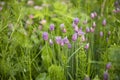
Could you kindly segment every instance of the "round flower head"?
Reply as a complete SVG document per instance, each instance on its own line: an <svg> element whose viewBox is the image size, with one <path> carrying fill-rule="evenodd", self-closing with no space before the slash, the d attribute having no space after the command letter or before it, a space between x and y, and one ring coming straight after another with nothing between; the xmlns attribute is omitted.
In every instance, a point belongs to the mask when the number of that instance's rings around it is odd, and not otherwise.
<svg viewBox="0 0 120 80"><path fill-rule="evenodd" d="M74 33L72 37L72 40L75 41L76 41L78 36L77 37L77 33Z"/></svg>
<svg viewBox="0 0 120 80"><path fill-rule="evenodd" d="M55 24L50 24L50 31L53 31L55 26L53 25Z"/></svg>
<svg viewBox="0 0 120 80"><path fill-rule="evenodd" d="M90 32L94 32L95 29L91 27L90 30Z"/></svg>
<svg viewBox="0 0 120 80"><path fill-rule="evenodd" d="M56 42L57 44L61 44L61 39L62 41L61 36L57 36L56 38L55 36Z"/></svg>
<svg viewBox="0 0 120 80"><path fill-rule="evenodd" d="M87 33L90 32L90 28L88 27L86 27L86 31Z"/></svg>
<svg viewBox="0 0 120 80"><path fill-rule="evenodd" d="M67 37L66 36L63 40L64 43L67 44L69 43L69 41Z"/></svg>
<svg viewBox="0 0 120 80"><path fill-rule="evenodd" d="M74 20L74 24L76 24L76 26L79 22L79 18L75 18Z"/></svg>
<svg viewBox="0 0 120 80"><path fill-rule="evenodd" d="M106 64L106 69L110 69L111 67L111 62L110 62Z"/></svg>
<svg viewBox="0 0 120 80"><path fill-rule="evenodd" d="M105 71L103 77L104 80L109 80L109 75L107 71Z"/></svg>
<svg viewBox="0 0 120 80"><path fill-rule="evenodd" d="M52 39L49 39L49 44L52 45L53 45L53 43Z"/></svg>
<svg viewBox="0 0 120 80"><path fill-rule="evenodd" d="M96 23L94 22L93 21L92 27L95 28L96 27Z"/></svg>
<svg viewBox="0 0 120 80"><path fill-rule="evenodd" d="M90 15L93 20L95 17L94 13L90 13L92 14Z"/></svg>
<svg viewBox="0 0 120 80"><path fill-rule="evenodd" d="M103 32L101 30L100 32L100 37L102 37L103 36Z"/></svg>
<svg viewBox="0 0 120 80"><path fill-rule="evenodd" d="M71 44L69 42L67 45L69 49L72 48Z"/></svg>
<svg viewBox="0 0 120 80"><path fill-rule="evenodd" d="M62 30L63 33L66 33L67 31L64 27Z"/></svg>
<svg viewBox="0 0 120 80"><path fill-rule="evenodd" d="M60 44L62 46L64 46L64 42L62 38Z"/></svg>
<svg viewBox="0 0 120 80"><path fill-rule="evenodd" d="M42 36L44 40L48 40L48 33L47 32L43 32Z"/></svg>
<svg viewBox="0 0 120 80"><path fill-rule="evenodd" d="M88 42L85 46L85 49L88 49L89 48L89 44Z"/></svg>
<svg viewBox="0 0 120 80"><path fill-rule="evenodd" d="M80 36L84 35L85 33L81 30L83 29L79 29L78 34Z"/></svg>
<svg viewBox="0 0 120 80"><path fill-rule="evenodd" d="M78 26L75 26L74 29L75 32L78 32L79 29Z"/></svg>
<svg viewBox="0 0 120 80"><path fill-rule="evenodd" d="M102 25L105 26L106 26L106 22L107 23L105 18L102 22Z"/></svg>

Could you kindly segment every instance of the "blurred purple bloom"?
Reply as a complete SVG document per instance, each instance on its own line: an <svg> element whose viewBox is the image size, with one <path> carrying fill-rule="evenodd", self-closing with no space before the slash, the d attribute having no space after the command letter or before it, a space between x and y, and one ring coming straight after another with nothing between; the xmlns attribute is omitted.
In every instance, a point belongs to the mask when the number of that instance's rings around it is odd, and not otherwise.
<svg viewBox="0 0 120 80"><path fill-rule="evenodd" d="M75 26L74 29L75 32L78 32L79 29L78 26Z"/></svg>
<svg viewBox="0 0 120 80"><path fill-rule="evenodd" d="M101 30L100 32L100 37L102 37L103 36L103 32Z"/></svg>
<svg viewBox="0 0 120 80"><path fill-rule="evenodd" d="M70 43L67 44L69 49L72 47Z"/></svg>
<svg viewBox="0 0 120 80"><path fill-rule="evenodd" d="M96 27L96 23L94 22L93 21L92 27L95 28Z"/></svg>
<svg viewBox="0 0 120 80"><path fill-rule="evenodd" d="M49 39L49 44L52 45L53 45L53 43L52 39Z"/></svg>
<svg viewBox="0 0 120 80"><path fill-rule="evenodd" d="M78 36L77 33L74 33L72 37L72 40L75 41L76 41Z"/></svg>
<svg viewBox="0 0 120 80"><path fill-rule="evenodd" d="M87 33L90 32L90 28L88 27L86 27L86 31Z"/></svg>
<svg viewBox="0 0 120 80"><path fill-rule="evenodd" d="M102 22L102 25L105 26L106 26L106 22L107 23L105 18Z"/></svg>
<svg viewBox="0 0 120 80"><path fill-rule="evenodd" d="M111 62L110 62L106 64L106 69L110 69L111 67Z"/></svg>
<svg viewBox="0 0 120 80"><path fill-rule="evenodd" d="M95 17L94 12L93 14L92 12L90 16L93 20Z"/></svg>
<svg viewBox="0 0 120 80"><path fill-rule="evenodd" d="M55 37L56 41L57 44L61 44L61 39L62 41L61 36L57 36Z"/></svg>
<svg viewBox="0 0 120 80"><path fill-rule="evenodd" d="M67 44L69 43L69 41L67 37L66 36L63 40L64 43Z"/></svg>
<svg viewBox="0 0 120 80"><path fill-rule="evenodd" d="M84 35L82 35L81 38L83 42L87 40L86 39Z"/></svg>
<svg viewBox="0 0 120 80"><path fill-rule="evenodd" d="M60 44L62 46L64 46L64 42L62 38Z"/></svg>
<svg viewBox="0 0 120 80"><path fill-rule="evenodd" d="M75 18L74 20L74 24L76 24L76 26L79 22L79 18Z"/></svg>
<svg viewBox="0 0 120 80"><path fill-rule="evenodd" d="M42 36L44 40L48 40L48 33L47 32L43 32Z"/></svg>
<svg viewBox="0 0 120 80"><path fill-rule="evenodd" d="M50 24L50 31L53 31L55 26L53 25L55 24Z"/></svg>
<svg viewBox="0 0 120 80"><path fill-rule="evenodd" d="M62 30L63 33L66 33L67 31L64 27Z"/></svg>
<svg viewBox="0 0 120 80"><path fill-rule="evenodd" d="M88 49L89 48L89 44L88 42L85 46L85 49Z"/></svg>
<svg viewBox="0 0 120 80"><path fill-rule="evenodd" d="M104 80L109 80L109 75L107 71L105 71L103 77Z"/></svg>
<svg viewBox="0 0 120 80"><path fill-rule="evenodd" d="M81 30L83 29L79 29L78 34L80 36L84 35L85 33Z"/></svg>
<svg viewBox="0 0 120 80"><path fill-rule="evenodd" d="M90 30L92 32L94 32L95 29L91 27Z"/></svg>

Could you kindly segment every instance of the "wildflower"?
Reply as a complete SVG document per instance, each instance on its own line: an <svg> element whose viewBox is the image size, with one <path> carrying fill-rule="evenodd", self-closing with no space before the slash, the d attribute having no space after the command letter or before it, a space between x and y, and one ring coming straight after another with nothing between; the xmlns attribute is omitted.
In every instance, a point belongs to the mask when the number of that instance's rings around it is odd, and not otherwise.
<svg viewBox="0 0 120 80"><path fill-rule="evenodd" d="M105 26L106 24L106 20L105 18L102 22L102 25Z"/></svg>
<svg viewBox="0 0 120 80"><path fill-rule="evenodd" d="M49 44L52 45L53 45L53 43L52 39L49 39Z"/></svg>
<svg viewBox="0 0 120 80"><path fill-rule="evenodd" d="M101 30L100 32L100 37L102 37L103 36L103 32Z"/></svg>
<svg viewBox="0 0 120 80"><path fill-rule="evenodd" d="M75 18L74 20L74 24L76 24L76 26L79 22L79 18Z"/></svg>
<svg viewBox="0 0 120 80"><path fill-rule="evenodd" d="M90 30L90 32L94 32L95 29L91 27Z"/></svg>
<svg viewBox="0 0 120 80"><path fill-rule="evenodd" d="M42 36L44 40L48 40L48 33L47 32L43 32Z"/></svg>
<svg viewBox="0 0 120 80"><path fill-rule="evenodd" d="M50 31L53 31L55 26L53 25L55 24L51 24L50 27Z"/></svg>
<svg viewBox="0 0 120 80"><path fill-rule="evenodd" d="M55 39L56 39L56 43L59 44L60 44L62 39L61 40L61 36L56 36Z"/></svg>
<svg viewBox="0 0 120 80"><path fill-rule="evenodd" d="M103 77L104 80L109 80L109 75L107 71L105 71Z"/></svg>
<svg viewBox="0 0 120 80"><path fill-rule="evenodd" d="M81 30L83 29L79 29L78 34L80 36L84 35L85 33Z"/></svg>
<svg viewBox="0 0 120 80"><path fill-rule="evenodd" d="M78 36L77 37L77 33L74 33L72 37L72 40L75 41L76 41Z"/></svg>
<svg viewBox="0 0 120 80"><path fill-rule="evenodd" d="M87 33L90 32L90 28L88 27L86 27L86 31Z"/></svg>
<svg viewBox="0 0 120 80"><path fill-rule="evenodd" d="M111 62L110 62L106 64L106 69L110 69L111 67Z"/></svg>
<svg viewBox="0 0 120 80"><path fill-rule="evenodd" d="M72 47L70 43L67 44L67 45L69 49Z"/></svg>
<svg viewBox="0 0 120 80"><path fill-rule="evenodd" d="M64 27L62 30L63 33L66 33L67 31Z"/></svg>
<svg viewBox="0 0 120 80"><path fill-rule="evenodd" d="M81 38L83 42L86 41L84 34L83 36L82 34Z"/></svg>
<svg viewBox="0 0 120 80"><path fill-rule="evenodd" d="M67 44L69 43L69 41L67 37L66 36L63 40L64 43Z"/></svg>
<svg viewBox="0 0 120 80"><path fill-rule="evenodd" d="M92 27L95 28L96 27L96 23L94 22L93 21Z"/></svg>
<svg viewBox="0 0 120 80"><path fill-rule="evenodd" d="M85 49L88 49L89 48L89 44L88 42L85 46Z"/></svg>
<svg viewBox="0 0 120 80"><path fill-rule="evenodd" d="M90 15L93 20L95 17L94 13L90 13L92 14Z"/></svg>
<svg viewBox="0 0 120 80"><path fill-rule="evenodd" d="M75 32L78 32L79 29L78 26L75 26L74 29Z"/></svg>
<svg viewBox="0 0 120 80"><path fill-rule="evenodd" d="M60 44L62 46L64 46L64 42L62 38Z"/></svg>

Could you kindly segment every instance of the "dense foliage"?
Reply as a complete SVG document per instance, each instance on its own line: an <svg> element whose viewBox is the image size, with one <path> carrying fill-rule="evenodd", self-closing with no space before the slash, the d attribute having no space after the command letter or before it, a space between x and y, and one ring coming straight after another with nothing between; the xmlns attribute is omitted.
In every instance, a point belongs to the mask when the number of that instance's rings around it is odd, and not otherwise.
<svg viewBox="0 0 120 80"><path fill-rule="evenodd" d="M0 61L0 80L120 80L120 40L120 0L1 0L0 3Z"/></svg>

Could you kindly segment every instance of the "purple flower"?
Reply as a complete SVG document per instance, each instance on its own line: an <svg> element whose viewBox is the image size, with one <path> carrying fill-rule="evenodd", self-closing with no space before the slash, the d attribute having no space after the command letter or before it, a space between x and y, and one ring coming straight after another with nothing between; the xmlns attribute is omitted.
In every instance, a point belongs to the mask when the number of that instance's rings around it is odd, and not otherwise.
<svg viewBox="0 0 120 80"><path fill-rule="evenodd" d="M92 14L90 15L93 20L95 17L94 13L90 13Z"/></svg>
<svg viewBox="0 0 120 80"><path fill-rule="evenodd" d="M94 32L95 29L91 27L90 30L92 32Z"/></svg>
<svg viewBox="0 0 120 80"><path fill-rule="evenodd" d="M83 42L87 40L86 39L84 35L82 35L81 38Z"/></svg>
<svg viewBox="0 0 120 80"><path fill-rule="evenodd" d="M42 36L44 40L48 40L48 33L47 32L43 32Z"/></svg>
<svg viewBox="0 0 120 80"><path fill-rule="evenodd" d="M72 26L74 28L77 26L73 21Z"/></svg>
<svg viewBox="0 0 120 80"><path fill-rule="evenodd" d="M70 43L67 44L67 45L69 49L72 47Z"/></svg>
<svg viewBox="0 0 120 80"><path fill-rule="evenodd" d="M88 42L85 46L85 49L88 49L89 48L89 44Z"/></svg>
<svg viewBox="0 0 120 80"><path fill-rule="evenodd" d="M101 30L100 32L100 37L102 37L103 36L103 32Z"/></svg>
<svg viewBox="0 0 120 80"><path fill-rule="evenodd" d="M84 35L85 33L81 30L83 29L79 29L78 34L80 36Z"/></svg>
<svg viewBox="0 0 120 80"><path fill-rule="evenodd" d="M95 28L96 27L96 23L94 22L93 21L92 27Z"/></svg>
<svg viewBox="0 0 120 80"><path fill-rule="evenodd" d="M50 27L50 31L53 31L55 26L53 25L55 24L51 24Z"/></svg>
<svg viewBox="0 0 120 80"><path fill-rule="evenodd" d="M86 27L86 31L87 33L90 32L90 28L88 27Z"/></svg>
<svg viewBox="0 0 120 80"><path fill-rule="evenodd" d="M56 41L57 44L61 44L61 39L62 41L61 36L57 36L55 37Z"/></svg>
<svg viewBox="0 0 120 80"><path fill-rule="evenodd" d="M69 43L69 41L67 37L66 36L63 40L64 43L67 44Z"/></svg>
<svg viewBox="0 0 120 80"><path fill-rule="evenodd" d="M62 30L63 33L66 33L67 31L64 27Z"/></svg>
<svg viewBox="0 0 120 80"><path fill-rule="evenodd" d="M74 29L75 32L78 32L79 29L78 26L75 26Z"/></svg>
<svg viewBox="0 0 120 80"><path fill-rule="evenodd" d="M77 33L74 33L72 37L72 40L75 41L76 41L78 36Z"/></svg>
<svg viewBox="0 0 120 80"><path fill-rule="evenodd" d="M79 18L75 18L74 20L74 24L76 24L76 26L79 22Z"/></svg>
<svg viewBox="0 0 120 80"><path fill-rule="evenodd" d="M106 22L107 23L105 18L102 22L102 25L105 26L106 26Z"/></svg>
<svg viewBox="0 0 120 80"><path fill-rule="evenodd" d="M52 45L53 45L53 43L52 39L49 39L49 44Z"/></svg>
<svg viewBox="0 0 120 80"><path fill-rule="evenodd" d="M105 71L103 77L104 80L109 80L109 75L107 71Z"/></svg>
<svg viewBox="0 0 120 80"><path fill-rule="evenodd" d="M111 67L111 62L110 62L106 64L106 69L110 69Z"/></svg>
<svg viewBox="0 0 120 80"><path fill-rule="evenodd" d="M62 46L64 46L64 42L62 38L60 44Z"/></svg>

